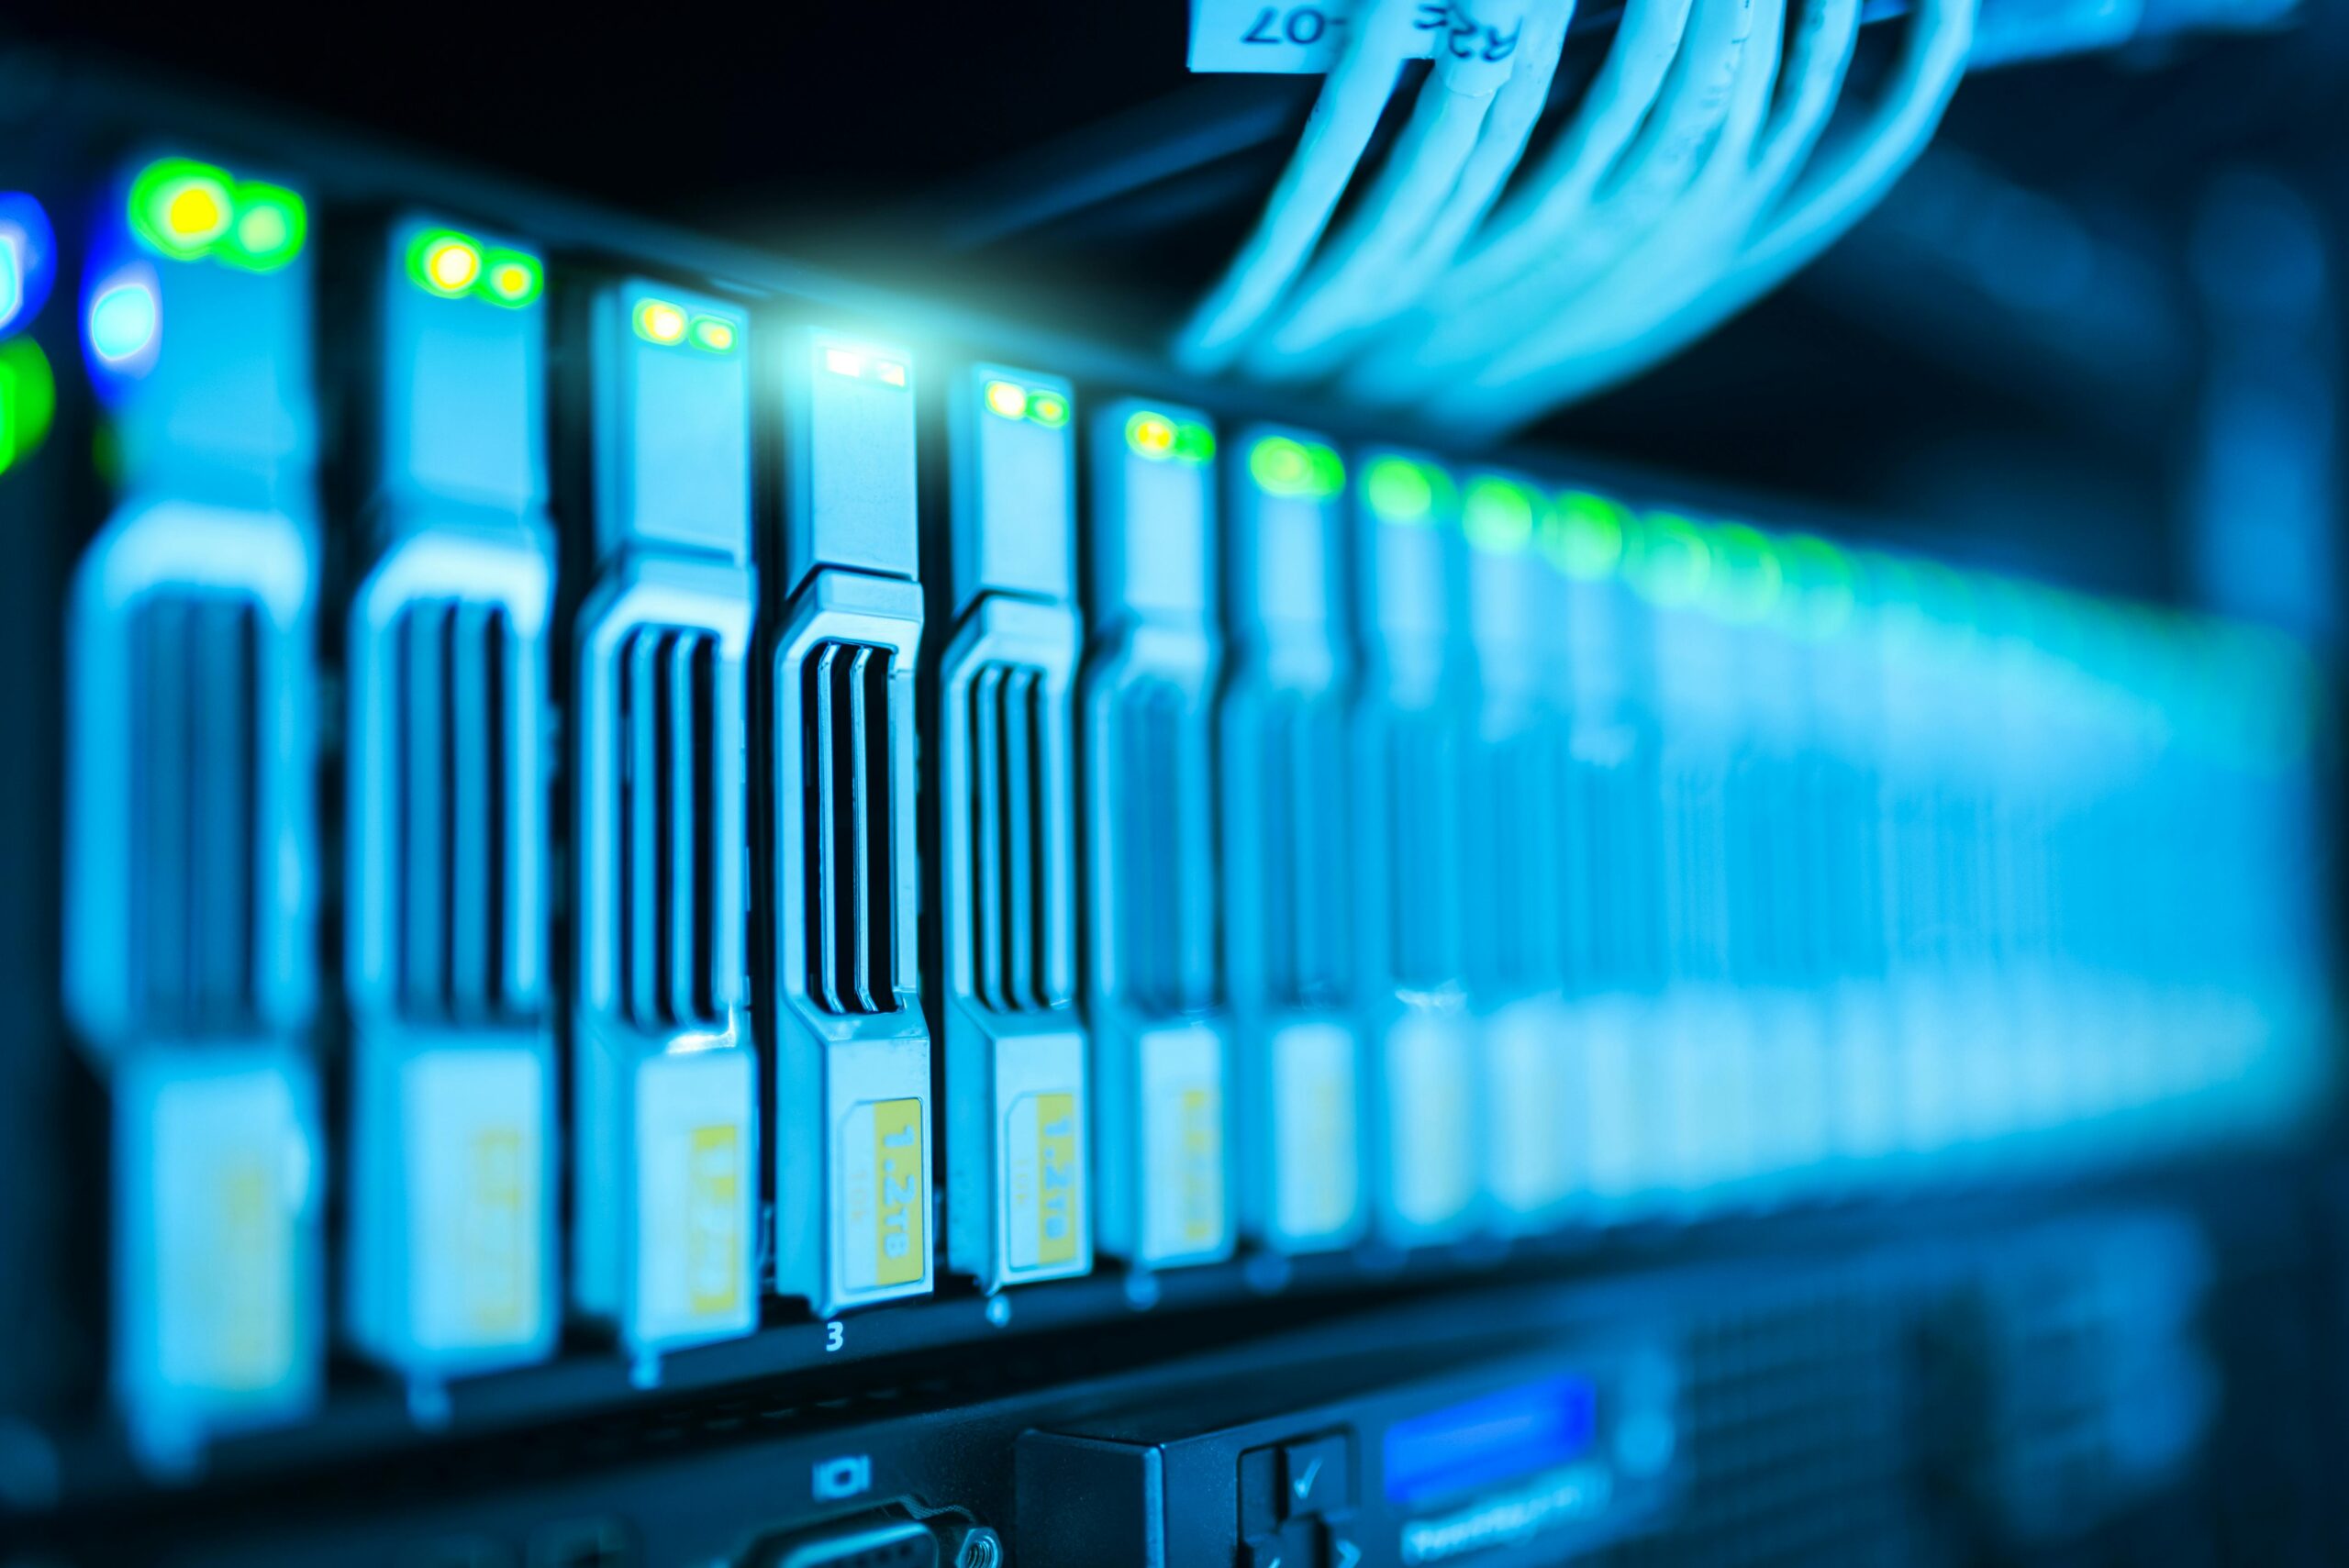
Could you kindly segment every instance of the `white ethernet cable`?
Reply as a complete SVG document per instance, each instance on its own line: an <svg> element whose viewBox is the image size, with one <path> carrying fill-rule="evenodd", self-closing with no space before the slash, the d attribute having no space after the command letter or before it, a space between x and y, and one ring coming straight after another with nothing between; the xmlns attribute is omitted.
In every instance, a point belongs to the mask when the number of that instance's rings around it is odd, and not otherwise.
<svg viewBox="0 0 2349 1568"><path fill-rule="evenodd" d="M1415 53L1419 0L1370 0L1347 50L1326 82L1299 143L1256 228L1224 276L1177 338L1174 355L1188 369L1200 373L1221 370L1236 357L1247 335L1286 289L1325 228L1394 93L1400 68Z"/></svg>
<svg viewBox="0 0 2349 1568"><path fill-rule="evenodd" d="M1432 78L1418 98L1412 118L1368 196L1299 287L1293 306L1249 355L1250 370L1269 378L1295 378L1323 372L1334 361L1333 341L1397 292L1398 268L1453 200L1474 164L1489 198L1518 157L1544 101L1563 48L1575 0L1479 0L1476 34L1461 47L1440 41ZM1491 55L1492 39L1508 39L1512 48L1496 59Z"/></svg>
<svg viewBox="0 0 2349 1568"><path fill-rule="evenodd" d="M1755 221L1778 199L1807 157L1831 112L1856 42L1860 20L1859 0L1811 0L1804 8L1773 99L1770 81L1747 78L1741 91L1753 95L1731 117L1771 112L1757 142L1727 158L1731 139L1726 133L1705 173L1663 225L1544 329L1501 354L1476 379L1506 380L1518 371L1594 352L1653 330L1734 266ZM1765 17L1756 27L1774 28L1778 24Z"/></svg>
<svg viewBox="0 0 2349 1568"><path fill-rule="evenodd" d="M1732 267L1680 309L1642 332L1594 352L1578 352L1502 377L1487 375L1470 384L1449 387L1429 404L1430 414L1455 427L1496 431L1626 380L1702 336L1811 261L1869 211L1928 143L1965 70L1977 0L1920 0L1893 79L1863 128L1795 188L1782 208L1747 243Z"/></svg>
<svg viewBox="0 0 2349 1568"><path fill-rule="evenodd" d="M1541 206L1542 214L1565 213L1559 239L1568 249L1542 250L1521 271L1481 295L1472 284L1498 251L1490 248L1471 256L1436 285L1440 306L1396 332L1344 378L1347 391L1364 402L1401 403L1427 397L1512 343L1530 325L1550 320L1561 298L1606 265L1623 247L1650 230L1688 184L1728 117L1731 87L1753 22L1755 0L1696 0L1682 39L1631 145L1610 167L1590 172L1573 162L1567 176L1588 189L1567 207ZM1616 106L1602 103L1593 119L1611 117ZM1603 71L1591 94L1598 95L1609 72Z"/></svg>
<svg viewBox="0 0 2349 1568"><path fill-rule="evenodd" d="M1576 7L1571 0L1553 14L1557 38L1543 44L1530 37L1525 56L1497 98L1484 137L1448 198L1410 255L1392 273L1382 300L1364 302L1371 311L1357 322L1363 328L1399 314L1419 299L1426 289L1453 261L1472 231L1484 222L1518 164L1545 107ZM1677 17L1674 36L1685 22L1690 0L1659 1L1641 7L1655 15ZM1565 135L1576 136L1580 119Z"/></svg>
<svg viewBox="0 0 2349 1568"><path fill-rule="evenodd" d="M1511 279L1567 236L1654 106L1688 28L1694 0L1629 0L1607 58L1568 128L1523 183L1523 189L1500 201L1486 234L1480 237L1444 280L1446 295L1470 300Z"/></svg>
<svg viewBox="0 0 2349 1568"><path fill-rule="evenodd" d="M1739 187L1763 129L1778 74L1787 0L1747 0L1731 42L1723 50L1716 76L1706 72L1697 110L1673 144L1664 146L1609 191L1573 246L1524 282L1532 288L1548 287L1554 303L1540 315L1516 317L1510 344L1524 322L1577 318L1586 295L1613 278L1633 276L1645 253L1706 212L1714 211Z"/></svg>

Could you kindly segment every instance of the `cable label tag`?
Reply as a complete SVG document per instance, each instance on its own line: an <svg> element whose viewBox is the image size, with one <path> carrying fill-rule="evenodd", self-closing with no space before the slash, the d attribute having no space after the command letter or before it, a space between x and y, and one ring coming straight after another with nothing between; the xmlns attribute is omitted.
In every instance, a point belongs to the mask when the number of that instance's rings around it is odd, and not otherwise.
<svg viewBox="0 0 2349 1568"><path fill-rule="evenodd" d="M1360 0L1303 0L1299 3L1269 4L1264 0L1194 0L1188 68L1195 72L1309 74L1328 72L1337 62L1349 39ZM1473 7L1457 0L1421 0L1412 23L1416 45L1408 56L1499 64L1511 59L1523 31L1521 16L1505 28L1478 21Z"/></svg>

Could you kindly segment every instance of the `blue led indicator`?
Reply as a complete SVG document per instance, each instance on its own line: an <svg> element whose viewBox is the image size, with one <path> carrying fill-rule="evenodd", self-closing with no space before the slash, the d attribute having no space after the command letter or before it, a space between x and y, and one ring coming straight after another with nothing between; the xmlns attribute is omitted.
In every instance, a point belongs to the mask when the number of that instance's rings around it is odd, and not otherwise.
<svg viewBox="0 0 2349 1568"><path fill-rule="evenodd" d="M152 362L160 336L161 317L159 295L151 271L139 275L144 269L128 269L100 285L93 294L86 322L89 346L97 359L113 371L134 374L142 373Z"/></svg>
<svg viewBox="0 0 2349 1568"><path fill-rule="evenodd" d="M29 323L41 308L50 292L54 259L54 235L41 203L26 193L0 193L0 337L5 337Z"/></svg>

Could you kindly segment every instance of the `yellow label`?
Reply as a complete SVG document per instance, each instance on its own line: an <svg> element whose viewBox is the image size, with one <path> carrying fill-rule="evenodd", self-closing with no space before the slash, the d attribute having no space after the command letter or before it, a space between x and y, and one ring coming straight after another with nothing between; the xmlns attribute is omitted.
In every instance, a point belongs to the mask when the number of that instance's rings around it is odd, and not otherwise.
<svg viewBox="0 0 2349 1568"><path fill-rule="evenodd" d="M922 1212L921 1146L922 1107L919 1099L907 1098L877 1103L874 1116L877 1193L875 1238L877 1283L885 1286L915 1283L922 1277L926 1243L925 1218Z"/></svg>
<svg viewBox="0 0 2349 1568"><path fill-rule="evenodd" d="M289 1329L290 1282L284 1232L273 1195L268 1170L262 1161L248 1159L226 1166L219 1178L220 1251L212 1272L219 1295L217 1382L224 1389L252 1389L273 1385L283 1375Z"/></svg>
<svg viewBox="0 0 2349 1568"><path fill-rule="evenodd" d="M718 1124L694 1128L689 1134L685 1252L690 1311L697 1315L726 1314L737 1309L741 1295L741 1255L739 1199L741 1175L739 1129L731 1124Z"/></svg>
<svg viewBox="0 0 2349 1568"><path fill-rule="evenodd" d="M1220 1133L1218 1095L1208 1088L1185 1089L1180 1099L1182 1208L1182 1231L1186 1241L1202 1245L1214 1241L1221 1230Z"/></svg>
<svg viewBox="0 0 2349 1568"><path fill-rule="evenodd" d="M473 1215L466 1240L471 1315L477 1328L491 1331L511 1330L521 1323L528 1312L530 1283L526 1274L530 1249L525 1199L524 1136L517 1128L485 1129L475 1136L472 1145Z"/></svg>
<svg viewBox="0 0 2349 1568"><path fill-rule="evenodd" d="M1080 1177L1077 1162L1075 1097L1069 1093L1038 1095L1035 1106L1040 1192L1037 1211L1037 1257L1041 1265L1072 1262L1077 1255L1077 1195Z"/></svg>

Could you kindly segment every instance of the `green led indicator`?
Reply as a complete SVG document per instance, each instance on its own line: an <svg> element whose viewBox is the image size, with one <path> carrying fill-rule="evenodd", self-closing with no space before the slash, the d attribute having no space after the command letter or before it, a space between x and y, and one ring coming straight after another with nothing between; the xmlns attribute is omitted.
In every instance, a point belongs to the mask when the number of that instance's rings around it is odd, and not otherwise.
<svg viewBox="0 0 2349 1568"><path fill-rule="evenodd" d="M1184 421L1177 428L1173 450L1176 459L1190 464L1203 464L1212 460L1216 451L1216 443L1213 432L1207 425L1195 421Z"/></svg>
<svg viewBox="0 0 2349 1568"><path fill-rule="evenodd" d="M1783 581L1782 566L1775 544L1763 531L1744 524L1729 524L1713 529L1709 542L1711 565L1707 585L1708 606L1725 619L1741 623L1757 623L1769 616L1779 602Z"/></svg>
<svg viewBox="0 0 2349 1568"><path fill-rule="evenodd" d="M1310 495L1310 463L1304 444L1290 438L1275 436L1259 439L1249 454L1249 471L1252 478L1261 489L1274 495L1292 497Z"/></svg>
<svg viewBox="0 0 2349 1568"><path fill-rule="evenodd" d="M1781 542L1778 552L1785 591L1780 601L1782 620L1798 635L1813 638L1831 638L1849 625L1856 604L1856 576L1848 555L1827 540L1811 535L1794 535Z"/></svg>
<svg viewBox="0 0 2349 1568"><path fill-rule="evenodd" d="M543 267L538 258L518 250L501 249L489 250L484 258L477 292L494 303L510 308L521 308L536 301L543 292L544 279Z"/></svg>
<svg viewBox="0 0 2349 1568"><path fill-rule="evenodd" d="M270 272L286 265L299 256L306 237L306 209L303 199L290 189L260 182L240 182L234 187L235 217L224 235L213 245L213 253L224 263L251 272Z"/></svg>
<svg viewBox="0 0 2349 1568"><path fill-rule="evenodd" d="M6 473L39 448L50 429L55 405L54 377L44 352L34 339L20 337L0 345L0 473Z"/></svg>
<svg viewBox="0 0 2349 1568"><path fill-rule="evenodd" d="M1345 470L1343 461L1334 448L1314 443L1308 449L1308 456L1312 464L1317 490L1323 495L1336 495L1345 487Z"/></svg>
<svg viewBox="0 0 2349 1568"><path fill-rule="evenodd" d="M1282 497L1323 499L1337 495L1344 485L1343 462L1330 446L1281 436L1269 436L1260 439L1251 450L1249 461L1250 476L1265 494Z"/></svg>
<svg viewBox="0 0 2349 1568"><path fill-rule="evenodd" d="M1498 477L1482 476L1471 482L1464 496L1462 515L1463 530L1472 547L1493 553L1519 553L1533 542L1536 525L1536 506L1532 493L1522 485Z"/></svg>
<svg viewBox="0 0 2349 1568"><path fill-rule="evenodd" d="M1603 580L1616 572L1622 563L1634 521L1629 509L1618 502L1586 492L1567 492L1558 495L1545 516L1542 532L1544 550L1558 569L1577 580Z"/></svg>
<svg viewBox="0 0 2349 1568"><path fill-rule="evenodd" d="M706 315L693 317L687 330L688 339L695 347L714 354L729 354L733 350L739 337L733 324L719 317Z"/></svg>
<svg viewBox="0 0 2349 1568"><path fill-rule="evenodd" d="M1025 417L1046 428L1058 428L1066 426L1070 417L1070 406L1067 398L1058 393L1047 390L1036 390L1026 395Z"/></svg>
<svg viewBox="0 0 2349 1568"><path fill-rule="evenodd" d="M1631 563L1631 583L1650 602L1664 607L1683 607L1695 605L1704 595L1712 569L1711 551L1700 527L1682 516L1652 513L1638 536L1639 550Z"/></svg>
<svg viewBox="0 0 2349 1568"><path fill-rule="evenodd" d="M240 251L250 258L270 255L283 250L293 232L283 208L273 206L260 206L249 209L240 215L232 229Z"/></svg>
<svg viewBox="0 0 2349 1568"><path fill-rule="evenodd" d="M198 260L228 230L235 215L230 176L220 168L181 158L168 158L150 163L133 179L129 194L128 216L134 232L150 248L172 260Z"/></svg>
<svg viewBox="0 0 2349 1568"><path fill-rule="evenodd" d="M1442 474L1431 465L1406 458L1388 456L1376 459L1364 471L1363 494L1374 515L1387 522L1411 524L1429 522L1432 517Z"/></svg>

